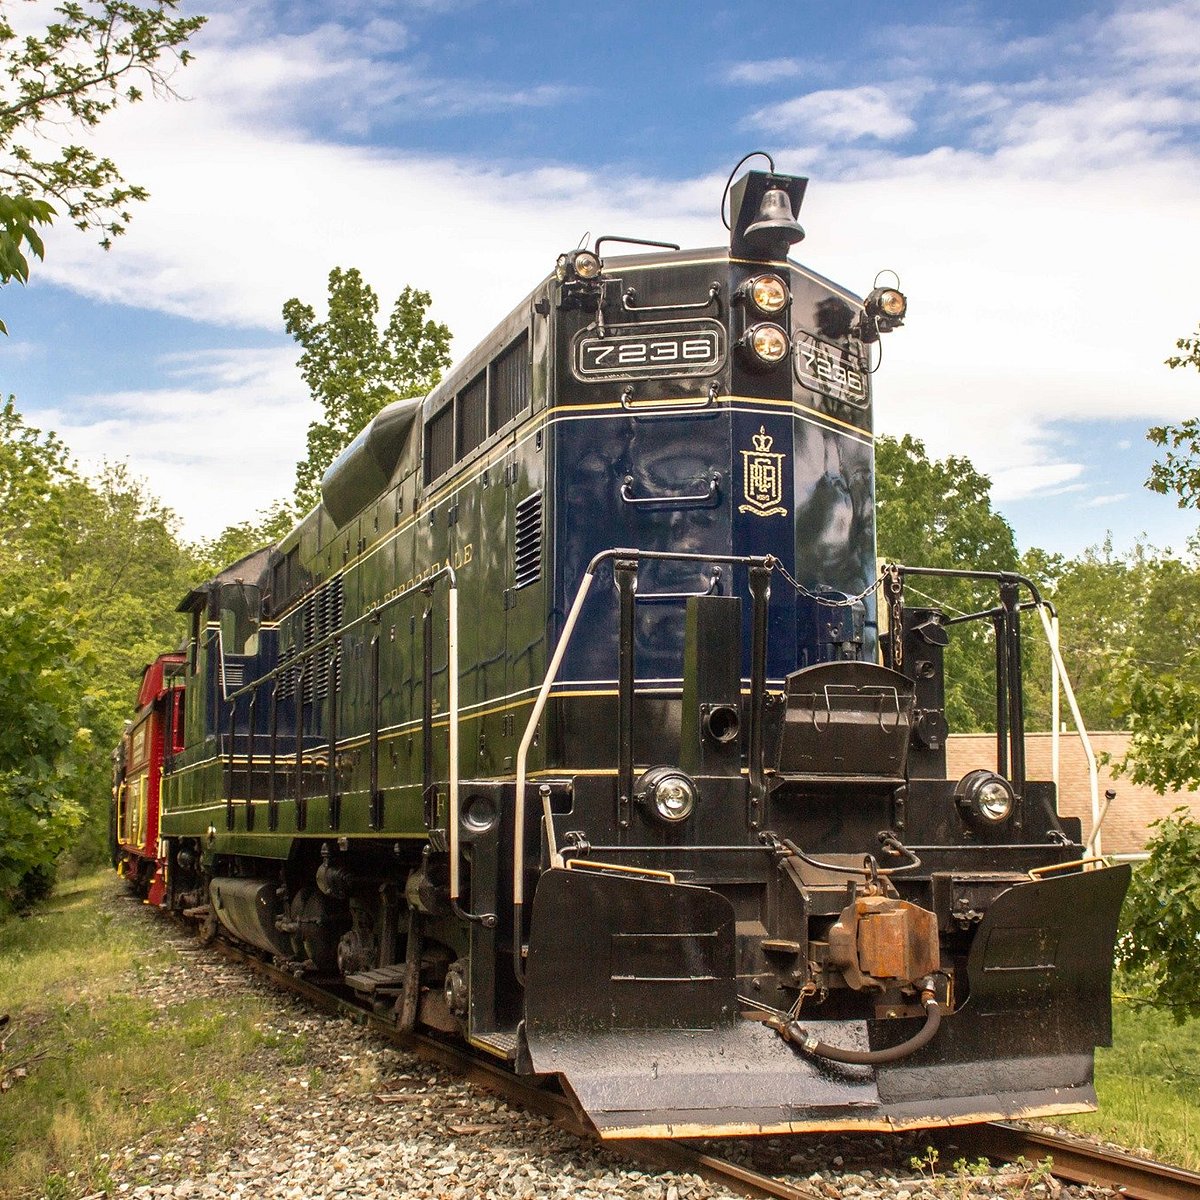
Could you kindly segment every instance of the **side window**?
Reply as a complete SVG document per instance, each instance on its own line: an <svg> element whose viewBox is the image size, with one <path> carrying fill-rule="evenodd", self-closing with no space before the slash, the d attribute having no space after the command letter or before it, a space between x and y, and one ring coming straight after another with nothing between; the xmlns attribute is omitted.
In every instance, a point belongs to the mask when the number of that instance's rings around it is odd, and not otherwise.
<svg viewBox="0 0 1200 1200"><path fill-rule="evenodd" d="M527 332L522 332L519 337L426 422L424 434L424 481L426 485L438 478L530 406L530 390L529 341Z"/></svg>
<svg viewBox="0 0 1200 1200"><path fill-rule="evenodd" d="M452 466L454 461L454 404L448 404L428 421L425 432L425 480L427 484L442 474Z"/></svg>
<svg viewBox="0 0 1200 1200"><path fill-rule="evenodd" d="M487 435L487 373L483 372L458 394L457 446L456 461L460 460L483 442Z"/></svg>
<svg viewBox="0 0 1200 1200"><path fill-rule="evenodd" d="M529 380L528 335L524 333L491 364L492 384L489 406L489 432L496 431L529 406Z"/></svg>

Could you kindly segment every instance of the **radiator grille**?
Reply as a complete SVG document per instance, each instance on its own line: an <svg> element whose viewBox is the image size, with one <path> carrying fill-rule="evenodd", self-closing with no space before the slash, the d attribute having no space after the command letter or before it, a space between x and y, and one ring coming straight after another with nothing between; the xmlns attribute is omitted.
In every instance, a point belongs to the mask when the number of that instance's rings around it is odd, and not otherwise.
<svg viewBox="0 0 1200 1200"><path fill-rule="evenodd" d="M516 507L514 586L519 589L535 582L540 578L542 530L542 496L540 492L524 498Z"/></svg>

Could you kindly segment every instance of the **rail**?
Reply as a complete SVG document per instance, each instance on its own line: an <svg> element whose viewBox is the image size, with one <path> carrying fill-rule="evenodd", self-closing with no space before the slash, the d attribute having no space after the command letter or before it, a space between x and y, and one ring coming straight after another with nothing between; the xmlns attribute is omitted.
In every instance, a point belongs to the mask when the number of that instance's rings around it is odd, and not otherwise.
<svg viewBox="0 0 1200 1200"><path fill-rule="evenodd" d="M220 939L213 948L327 1012L346 1017L401 1048L449 1070L509 1102L547 1118L576 1137L593 1139L597 1136L581 1109L549 1079L514 1075L512 1071L463 1045L401 1029L393 1020L271 964ZM1064 1182L1104 1186L1131 1200L1200 1200L1200 1173L1146 1159L1068 1135L1039 1133L1007 1121L958 1126L945 1130L956 1150L985 1156L1002 1163L1047 1161L1049 1173ZM825 1200L822 1195L803 1183L758 1170L739 1153L740 1163L713 1152L713 1143L695 1144L680 1140L619 1139L601 1142L608 1152L669 1170L695 1173L748 1197L775 1197L781 1200ZM751 1144L739 1138L730 1145L734 1154Z"/></svg>
<svg viewBox="0 0 1200 1200"><path fill-rule="evenodd" d="M748 567L753 607L752 626L749 758L751 815L761 811L763 780L763 714L766 679L766 607L769 597L769 579L777 560L772 556L740 556L614 548L595 554L582 577L525 728L516 757L513 866L513 966L517 981L524 985L524 950L525 796L529 753L548 699L599 566L612 560L618 587L620 617L618 707L618 810L626 812L632 792L633 658L633 632L636 568L641 561L673 561ZM555 837L548 795L543 793L543 821L551 854L555 853Z"/></svg>

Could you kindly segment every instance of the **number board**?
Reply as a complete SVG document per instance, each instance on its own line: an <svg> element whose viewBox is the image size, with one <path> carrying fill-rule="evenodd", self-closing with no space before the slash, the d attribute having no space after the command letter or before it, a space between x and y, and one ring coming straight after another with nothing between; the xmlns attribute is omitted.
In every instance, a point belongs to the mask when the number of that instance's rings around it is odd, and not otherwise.
<svg viewBox="0 0 1200 1200"><path fill-rule="evenodd" d="M574 374L583 381L617 378L628 379L711 374L721 366L725 357L725 328L717 321L701 319L687 322L661 322L649 325L621 325L609 327L601 338L592 327L577 338L573 363Z"/></svg>
<svg viewBox="0 0 1200 1200"><path fill-rule="evenodd" d="M803 331L796 331L794 336L793 359L796 378L807 389L825 394L864 409L868 402L868 373L863 359L850 349L826 342Z"/></svg>

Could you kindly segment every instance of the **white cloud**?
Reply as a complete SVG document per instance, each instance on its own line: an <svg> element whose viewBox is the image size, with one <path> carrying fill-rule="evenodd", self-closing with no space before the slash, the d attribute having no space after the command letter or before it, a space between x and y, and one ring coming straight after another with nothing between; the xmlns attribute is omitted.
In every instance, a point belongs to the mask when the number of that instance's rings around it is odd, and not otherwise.
<svg viewBox="0 0 1200 1200"><path fill-rule="evenodd" d="M294 366L294 353L286 348L276 351L234 351L174 356L167 365L178 384L165 388L86 395L75 399L69 407L39 410L36 424L56 431L71 448L85 472L96 472L106 460L129 459L136 474L146 477L153 492L180 516L186 537L206 537L261 510L291 490L296 462L304 455L304 432L315 411Z"/></svg>
<svg viewBox="0 0 1200 1200"><path fill-rule="evenodd" d="M724 77L729 83L760 85L803 75L810 76L814 74L827 75L829 70L824 65L796 58L781 58L735 62L724 69Z"/></svg>
<svg viewBox="0 0 1200 1200"><path fill-rule="evenodd" d="M756 111L749 120L754 126L783 136L815 137L826 141L867 139L889 140L906 136L915 129L915 123L905 110L906 98L873 85L855 88L820 90Z"/></svg>
<svg viewBox="0 0 1200 1200"><path fill-rule="evenodd" d="M1162 10L1122 9L1085 44L1090 76L930 82L918 40L909 40L910 77L893 83L812 93L756 116L792 145L774 156L781 170L809 170L815 175L801 220L810 233L795 257L865 293L879 267L895 267L911 300L908 326L885 338L877 388L879 428L888 433L915 432L935 454L964 453L993 478L998 501L1082 489L1090 464L1062 453L1052 435L1054 421L1099 418L1174 419L1195 411L1194 382L1161 366L1175 338L1194 326L1200 159L1175 139L1194 41L1182 49L1179 17L1196 13L1195 3ZM319 305L332 266L359 266L387 304L405 282L430 289L461 355L504 315L584 230L620 229L697 246L725 240L715 212L724 175L671 181L665 206L663 181L566 163L532 168L336 144L305 125L323 104L334 127L370 129L378 113L454 93L454 82L424 79L414 62L378 59L360 29L327 24L319 35L279 33L255 7L213 25L207 50L179 81L190 102L142 105L119 114L102 131L104 147L153 197L107 257L70 229L55 228L40 275L88 296L243 328L279 331L281 302L294 294ZM210 533L288 491L309 416L290 353L222 354L165 363L169 388L83 399L55 425L88 462L122 445L195 534ZM551 104L558 96L553 80L507 94L479 86L459 104ZM920 154L845 148L849 140L898 138L915 131L935 134L947 142ZM251 471L228 451L231 429L256 456ZM1102 41L1127 49L1108 53L1108 77L1092 51ZM972 137L951 138L954 114L971 122ZM183 448L183 459L162 469L166 445ZM790 70L793 60L775 60L767 70ZM404 45L407 32L396 27L391 47Z"/></svg>
<svg viewBox="0 0 1200 1200"><path fill-rule="evenodd" d="M1106 494L1093 497L1088 500L1083 502L1079 507L1088 508L1096 508L1110 505L1125 500L1129 498L1129 493L1125 492Z"/></svg>

